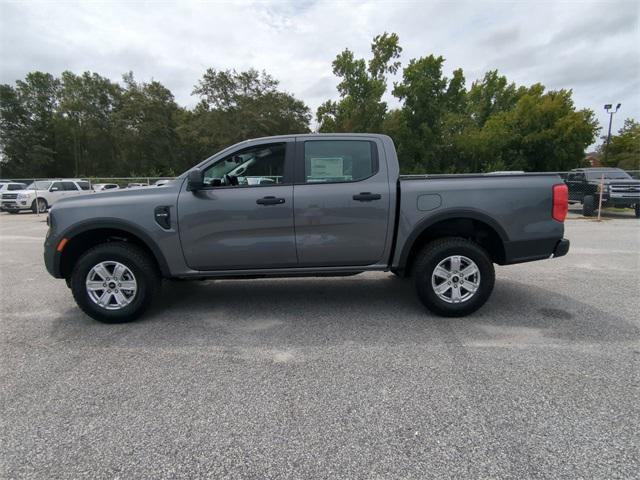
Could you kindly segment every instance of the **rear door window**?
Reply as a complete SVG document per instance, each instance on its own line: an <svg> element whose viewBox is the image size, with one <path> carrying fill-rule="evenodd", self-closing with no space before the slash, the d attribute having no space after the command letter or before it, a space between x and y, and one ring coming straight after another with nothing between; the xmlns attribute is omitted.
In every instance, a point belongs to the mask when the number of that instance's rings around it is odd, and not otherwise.
<svg viewBox="0 0 640 480"><path fill-rule="evenodd" d="M79 189L78 188L74 182L61 182L64 190L67 191L76 191Z"/></svg>

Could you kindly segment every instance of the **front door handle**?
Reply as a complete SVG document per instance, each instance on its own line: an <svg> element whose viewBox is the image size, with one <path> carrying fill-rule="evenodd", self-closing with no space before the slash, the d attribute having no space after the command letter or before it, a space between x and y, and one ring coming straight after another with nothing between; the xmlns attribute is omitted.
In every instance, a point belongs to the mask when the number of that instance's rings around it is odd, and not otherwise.
<svg viewBox="0 0 640 480"><path fill-rule="evenodd" d="M256 203L260 205L276 205L285 203L285 199L283 198L279 198L272 196L267 196L260 199L256 200Z"/></svg>
<svg viewBox="0 0 640 480"><path fill-rule="evenodd" d="M362 192L359 194L353 195L353 200L366 202L367 201L380 200L382 195L378 194L374 194L369 192Z"/></svg>

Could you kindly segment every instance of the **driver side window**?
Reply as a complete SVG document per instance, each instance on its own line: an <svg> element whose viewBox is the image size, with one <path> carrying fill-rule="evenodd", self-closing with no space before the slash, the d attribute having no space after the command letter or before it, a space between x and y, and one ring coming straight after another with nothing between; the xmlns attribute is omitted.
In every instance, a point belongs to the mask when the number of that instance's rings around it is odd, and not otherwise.
<svg viewBox="0 0 640 480"><path fill-rule="evenodd" d="M233 153L217 161L204 171L204 185L212 187L239 187L282 184L283 180L285 163L286 143L272 143L250 147Z"/></svg>

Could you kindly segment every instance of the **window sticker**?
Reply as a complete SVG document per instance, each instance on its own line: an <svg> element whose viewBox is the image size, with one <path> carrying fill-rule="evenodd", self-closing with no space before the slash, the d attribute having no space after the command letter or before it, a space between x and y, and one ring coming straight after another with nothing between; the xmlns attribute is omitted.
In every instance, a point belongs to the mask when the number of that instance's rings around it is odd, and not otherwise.
<svg viewBox="0 0 640 480"><path fill-rule="evenodd" d="M325 178L330 178L343 177L344 173L343 164L343 157L316 157L310 159L310 171L308 177L316 179Z"/></svg>

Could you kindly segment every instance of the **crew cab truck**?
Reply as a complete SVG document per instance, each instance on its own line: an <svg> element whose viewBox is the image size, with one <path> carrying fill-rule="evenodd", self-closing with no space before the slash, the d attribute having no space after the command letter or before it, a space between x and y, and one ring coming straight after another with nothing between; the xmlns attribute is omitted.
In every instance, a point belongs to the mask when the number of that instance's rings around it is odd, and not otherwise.
<svg viewBox="0 0 640 480"><path fill-rule="evenodd" d="M432 311L442 316L460 316L472 313L486 302L494 286L494 263L503 265L562 256L569 250L569 241L563 238L568 189L558 176L547 174L509 175L439 175L401 176L393 140L382 134L310 134L260 138L239 143L214 155L161 188L120 190L89 198L81 196L56 203L50 212L44 252L45 267L55 278L65 278L79 307L96 320L114 323L136 319L149 306L163 278L189 279L351 275L367 271L390 271L399 276L412 276L420 300Z"/></svg>
<svg viewBox="0 0 640 480"><path fill-rule="evenodd" d="M568 186L570 203L582 203L583 216L594 216L600 204L600 191L602 188L602 207L630 208L634 209L636 218L640 218L640 180L634 179L622 169L616 168L581 168L570 171L565 181Z"/></svg>

